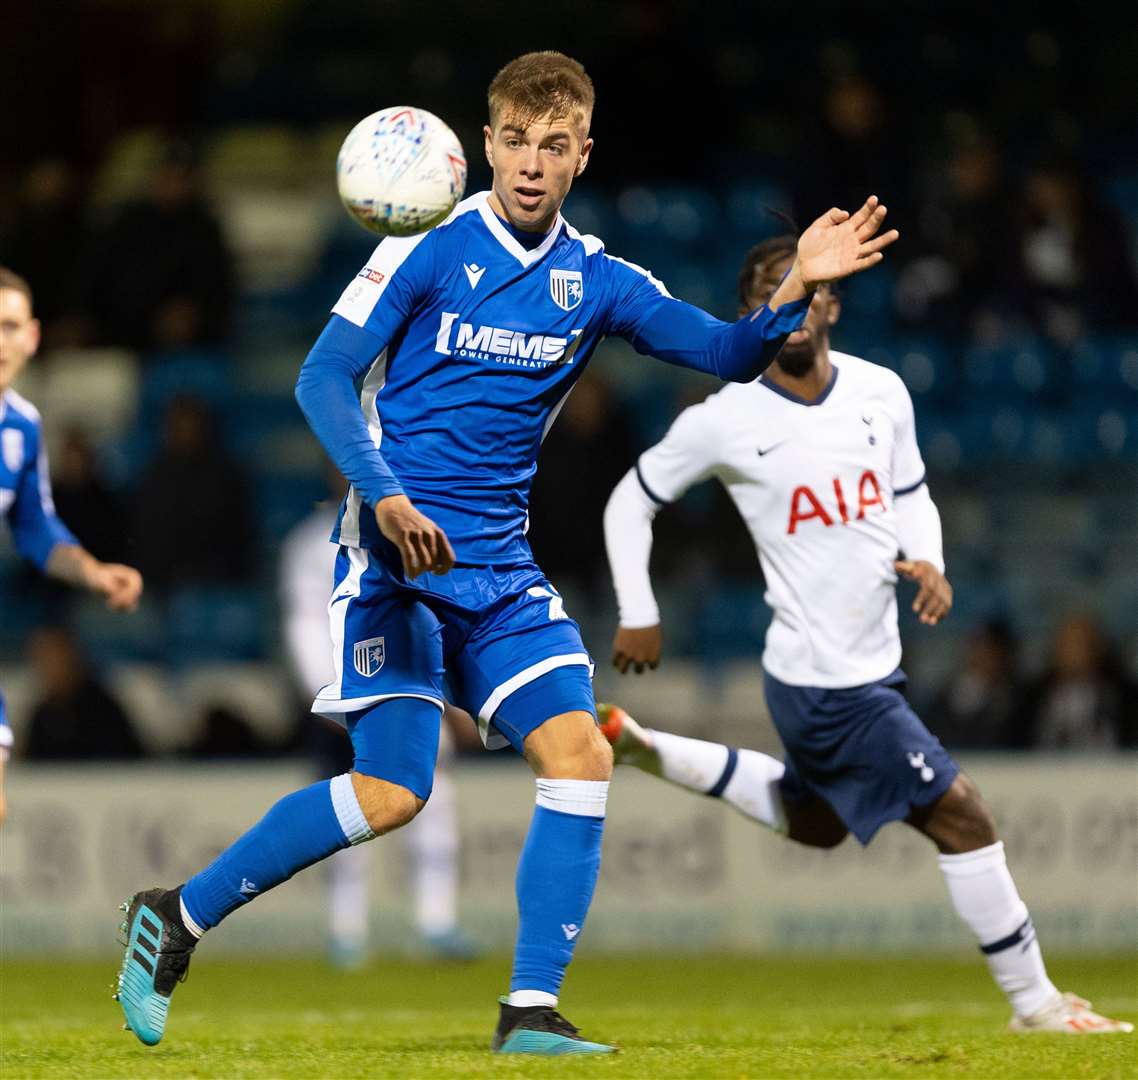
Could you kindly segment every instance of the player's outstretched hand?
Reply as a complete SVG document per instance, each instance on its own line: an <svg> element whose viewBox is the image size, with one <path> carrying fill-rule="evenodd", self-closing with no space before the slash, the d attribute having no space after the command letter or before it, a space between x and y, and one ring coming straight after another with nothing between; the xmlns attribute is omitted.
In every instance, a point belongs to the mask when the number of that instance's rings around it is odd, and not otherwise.
<svg viewBox="0 0 1138 1080"><path fill-rule="evenodd" d="M382 534L398 548L401 555L405 576L412 579L428 571L438 575L446 574L454 567L455 554L443 530L415 508L405 495L393 495L379 501L375 508L376 520Z"/></svg>
<svg viewBox="0 0 1138 1080"><path fill-rule="evenodd" d="M136 611L143 589L143 580L139 571L132 567L120 564L96 562L90 572L90 589L104 597L107 607L115 611Z"/></svg>
<svg viewBox="0 0 1138 1080"><path fill-rule="evenodd" d="M636 629L619 626L614 638L613 649L613 666L623 675L632 667L638 675L647 667L653 670L658 667L662 648L662 627L658 625Z"/></svg>
<svg viewBox="0 0 1138 1080"><path fill-rule="evenodd" d="M946 577L932 564L926 561L896 560L895 565L896 572L904 577L917 583L919 587L917 595L911 609L919 615L920 621L927 625L937 625L951 610L953 599L953 590Z"/></svg>
<svg viewBox="0 0 1138 1080"><path fill-rule="evenodd" d="M875 196L870 196L854 215L834 207L811 224L798 240L796 264L804 288L808 291L822 284L838 280L876 265L884 258L883 250L899 239L899 232L895 229L877 236L888 211Z"/></svg>

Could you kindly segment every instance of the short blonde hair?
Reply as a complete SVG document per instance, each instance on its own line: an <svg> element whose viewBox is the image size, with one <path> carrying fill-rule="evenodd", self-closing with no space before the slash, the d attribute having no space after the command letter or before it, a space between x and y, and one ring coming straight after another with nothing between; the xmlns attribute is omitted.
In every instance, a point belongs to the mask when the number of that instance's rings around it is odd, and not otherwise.
<svg viewBox="0 0 1138 1080"><path fill-rule="evenodd" d="M11 289L23 295L27 299L29 310L33 309L33 294L28 282L22 277L4 266L0 266L0 289Z"/></svg>
<svg viewBox="0 0 1138 1080"><path fill-rule="evenodd" d="M506 120L524 128L540 116L551 114L554 119L568 118L580 129L582 140L587 136L595 100L594 86L583 66L575 60L557 51L540 51L524 54L509 62L497 74L489 86L488 100L491 128Z"/></svg>

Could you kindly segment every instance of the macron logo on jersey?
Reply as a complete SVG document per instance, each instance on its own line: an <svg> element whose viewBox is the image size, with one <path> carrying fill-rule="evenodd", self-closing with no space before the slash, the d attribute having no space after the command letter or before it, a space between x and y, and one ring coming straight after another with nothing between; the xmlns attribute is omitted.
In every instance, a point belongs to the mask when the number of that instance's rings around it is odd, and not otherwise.
<svg viewBox="0 0 1138 1080"><path fill-rule="evenodd" d="M436 342L436 352L466 359L487 360L511 366L541 368L562 363L571 363L573 354L581 339L583 329L574 329L569 338L540 334L529 334L519 331L482 325L476 328L470 323L458 322L459 313L442 312Z"/></svg>

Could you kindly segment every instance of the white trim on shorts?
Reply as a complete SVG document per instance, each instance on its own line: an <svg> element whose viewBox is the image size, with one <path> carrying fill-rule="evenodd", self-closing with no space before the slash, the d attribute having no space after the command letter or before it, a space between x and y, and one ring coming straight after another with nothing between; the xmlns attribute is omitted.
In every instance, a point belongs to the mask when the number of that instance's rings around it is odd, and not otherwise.
<svg viewBox="0 0 1138 1080"><path fill-rule="evenodd" d="M487 751L499 749L509 745L509 740L499 732L488 730L494 714L511 694L540 677L561 667L581 665L588 667L591 678L593 671L593 664L588 654L583 652L548 657L522 670L494 689L479 710L477 719L480 736Z"/></svg>
<svg viewBox="0 0 1138 1080"><path fill-rule="evenodd" d="M340 715L366 708L384 701L399 698L410 698L422 700L432 703L441 710L445 707L442 698L417 693L401 692L381 694L345 699L322 696L329 687L325 687L319 692L310 710L315 714L330 716L334 718Z"/></svg>
<svg viewBox="0 0 1138 1080"><path fill-rule="evenodd" d="M344 546L348 556L349 568L343 579L335 585L327 607L332 642L334 679L318 691L316 701L338 699L342 693L343 673L343 656L346 619L352 599L359 597L361 590L361 580L369 565L369 559L366 550L354 547ZM324 697L326 691L333 691L329 698ZM312 711L319 712L314 703Z"/></svg>

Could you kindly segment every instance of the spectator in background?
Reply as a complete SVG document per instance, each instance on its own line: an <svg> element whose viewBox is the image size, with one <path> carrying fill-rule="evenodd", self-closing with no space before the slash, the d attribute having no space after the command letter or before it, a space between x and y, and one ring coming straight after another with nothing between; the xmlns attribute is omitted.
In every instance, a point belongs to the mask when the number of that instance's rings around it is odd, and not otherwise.
<svg viewBox="0 0 1138 1080"><path fill-rule="evenodd" d="M993 329L979 317L997 304L1009 242L1008 197L1004 180L1004 164L996 143L980 132L978 124L970 118L957 118L957 130L947 157L930 160L917 215L919 239L897 285L897 308L901 318L925 330L936 329L956 335L965 329L989 337Z"/></svg>
<svg viewBox="0 0 1138 1080"><path fill-rule="evenodd" d="M910 171L902 149L904 141L897 138L881 89L863 75L849 74L830 83L825 92L821 111L825 121L822 130L811 134L809 153L803 156L804 169L795 182L795 218L809 223L830 206L859 205L867 192L886 197L892 215L900 221L907 221L904 202L908 194L895 178L907 175Z"/></svg>
<svg viewBox="0 0 1138 1080"><path fill-rule="evenodd" d="M1074 613L1065 618L1058 628L1047 670L1027 691L1019 742L1034 749L1048 750L1103 751L1138 745L1138 688L1126 675L1122 665L1095 618L1087 613Z"/></svg>
<svg viewBox="0 0 1138 1080"><path fill-rule="evenodd" d="M92 444L86 432L76 426L71 426L64 433L60 450L52 460L52 479L56 509L83 544L96 558L106 561L118 561L126 558L125 514L121 499L103 480Z"/></svg>
<svg viewBox="0 0 1138 1080"><path fill-rule="evenodd" d="M73 166L61 158L45 158L35 163L25 177L11 223L0 244L7 262L19 267L35 293L37 317L44 326L43 343L46 349L86 344L94 331L84 313L85 290L89 278L91 233L87 223L85 197L80 176Z"/></svg>
<svg viewBox="0 0 1138 1080"><path fill-rule="evenodd" d="M930 711L938 736L945 742L967 748L1007 748L1013 739L1017 713L1022 701L1022 687L1018 678L1016 642L1010 625L1002 620L993 619L982 624L971 636L967 644L963 666L938 693Z"/></svg>
<svg viewBox="0 0 1138 1080"><path fill-rule="evenodd" d="M207 404L190 394L172 398L164 414L161 446L142 476L135 493L134 534L137 539L139 560L149 583L157 591L201 583L245 582L253 570L255 535L249 482L241 465L224 450Z"/></svg>
<svg viewBox="0 0 1138 1080"><path fill-rule="evenodd" d="M587 592L608 594L607 565L601 521L609 493L633 461L636 453L629 422L607 381L591 371L581 378L567 400L540 453L540 467L531 492L529 543L554 586L564 582Z"/></svg>
<svg viewBox="0 0 1138 1080"><path fill-rule="evenodd" d="M100 321L101 336L105 344L128 345L143 351L218 345L228 336L235 284L232 258L218 219L203 195L200 167L188 146L172 143L145 184L143 197L124 206L97 238L95 260L99 272L93 288L92 308Z"/></svg>
<svg viewBox="0 0 1138 1080"><path fill-rule="evenodd" d="M143 748L128 716L120 704L94 673L72 633L61 626L41 627L33 632L28 643L29 658L41 694L33 709L24 748L26 759L44 762L137 758L143 756Z"/></svg>
<svg viewBox="0 0 1138 1080"><path fill-rule="evenodd" d="M1015 204L1019 215L1011 248L1010 285L1015 301L1051 339L1064 346L1073 344L1089 327L1138 327L1138 289L1133 262L1127 246L1128 230L1120 215L1100 198L1082 173L1067 162L1040 166L1030 173Z"/></svg>
<svg viewBox="0 0 1138 1080"><path fill-rule="evenodd" d="M222 703L206 706L199 717L197 732L192 742L183 749L182 754L187 757L197 759L232 758L260 758L280 751L280 747L275 746L260 735L245 716Z"/></svg>

